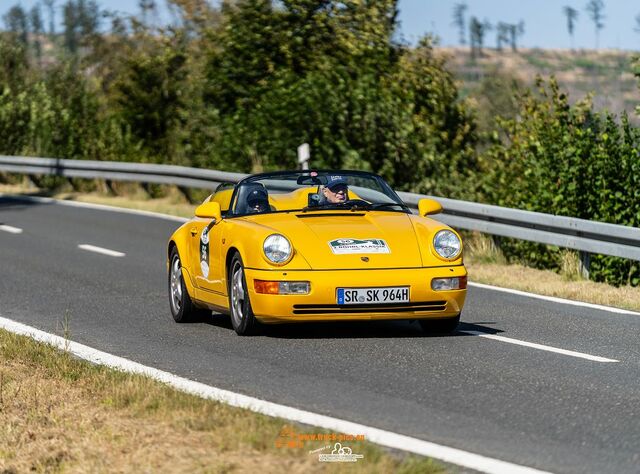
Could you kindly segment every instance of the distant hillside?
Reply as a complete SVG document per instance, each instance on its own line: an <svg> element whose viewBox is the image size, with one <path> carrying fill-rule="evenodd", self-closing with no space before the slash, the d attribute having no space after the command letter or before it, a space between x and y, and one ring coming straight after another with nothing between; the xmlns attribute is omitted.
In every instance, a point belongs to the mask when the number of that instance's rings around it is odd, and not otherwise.
<svg viewBox="0 0 640 474"><path fill-rule="evenodd" d="M469 49L465 48L442 47L437 50L448 58L448 66L461 82L461 94L467 96L477 89L485 76L497 70L517 77L525 85L531 85L536 75L548 76L555 75L561 87L568 92L572 103L583 98L589 92L594 92L594 106L597 110L606 109L618 115L625 110L637 122L634 112L635 107L640 104L640 96L637 79L633 75L631 67L632 57L637 53L615 50L562 50L522 49L517 52L506 50L485 49L483 57L472 60Z"/></svg>

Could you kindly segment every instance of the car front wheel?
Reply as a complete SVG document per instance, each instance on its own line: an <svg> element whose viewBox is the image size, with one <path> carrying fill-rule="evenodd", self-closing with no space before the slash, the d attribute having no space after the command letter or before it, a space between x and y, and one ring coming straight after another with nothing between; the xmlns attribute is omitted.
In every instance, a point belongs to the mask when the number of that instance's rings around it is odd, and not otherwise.
<svg viewBox="0 0 640 474"><path fill-rule="evenodd" d="M232 259L229 269L229 303L232 326L238 335L250 335L256 333L258 328L258 323L253 313L248 293L243 263L240 256L237 252Z"/></svg>

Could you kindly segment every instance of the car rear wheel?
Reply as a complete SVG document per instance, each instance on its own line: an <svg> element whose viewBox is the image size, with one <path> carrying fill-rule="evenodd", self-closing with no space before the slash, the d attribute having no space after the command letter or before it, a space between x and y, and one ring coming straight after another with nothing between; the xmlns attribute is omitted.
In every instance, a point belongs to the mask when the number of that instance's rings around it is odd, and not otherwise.
<svg viewBox="0 0 640 474"><path fill-rule="evenodd" d="M229 303L232 326L238 335L250 335L256 333L258 328L258 323L253 313L248 293L243 263L240 256L237 252L232 259L229 269Z"/></svg>
<svg viewBox="0 0 640 474"><path fill-rule="evenodd" d="M171 252L170 257L170 264L168 278L168 283L170 310L175 321L179 323L191 322L203 319L211 314L211 311L196 307L188 293L183 277L181 262L177 249L174 247Z"/></svg>
<svg viewBox="0 0 640 474"><path fill-rule="evenodd" d="M460 319L460 315L451 318L439 319L435 319L431 320L427 319L419 320L419 322L423 330L428 333L439 334L449 334L453 332L457 329Z"/></svg>

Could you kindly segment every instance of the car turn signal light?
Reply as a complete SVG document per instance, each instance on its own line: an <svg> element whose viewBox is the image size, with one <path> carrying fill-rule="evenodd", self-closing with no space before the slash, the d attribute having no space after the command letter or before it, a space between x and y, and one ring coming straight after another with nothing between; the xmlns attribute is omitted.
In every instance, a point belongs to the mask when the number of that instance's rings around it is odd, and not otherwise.
<svg viewBox="0 0 640 474"><path fill-rule="evenodd" d="M254 288L256 293L267 294L292 295L305 295L310 293L310 283L307 281L269 281L254 279Z"/></svg>
<svg viewBox="0 0 640 474"><path fill-rule="evenodd" d="M431 286L432 290L437 291L455 290L466 289L467 287L467 275L459 277L437 278L432 279Z"/></svg>

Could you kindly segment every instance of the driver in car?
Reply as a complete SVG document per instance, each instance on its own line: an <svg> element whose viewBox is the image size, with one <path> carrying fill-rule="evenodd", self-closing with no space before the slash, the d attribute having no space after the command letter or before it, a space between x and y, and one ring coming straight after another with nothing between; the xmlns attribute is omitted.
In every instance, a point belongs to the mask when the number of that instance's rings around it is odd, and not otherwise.
<svg viewBox="0 0 640 474"><path fill-rule="evenodd" d="M332 204L343 203L348 200L348 185L346 180L343 176L328 176L327 184L323 187L322 192L324 198L324 202Z"/></svg>
<svg viewBox="0 0 640 474"><path fill-rule="evenodd" d="M252 214L255 213L263 213L269 211L270 207L268 199L268 195L266 190L262 188L256 188L251 191L247 197L247 212Z"/></svg>

